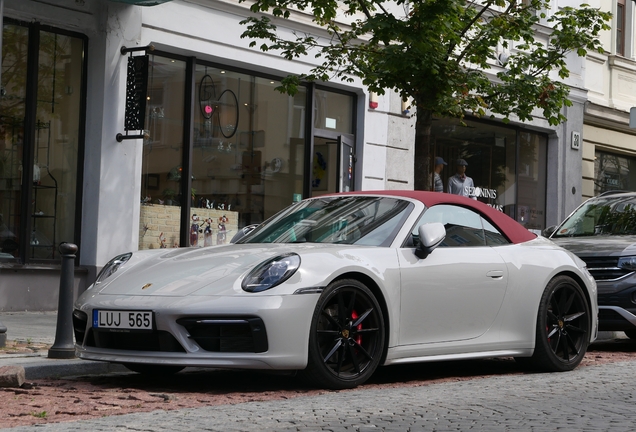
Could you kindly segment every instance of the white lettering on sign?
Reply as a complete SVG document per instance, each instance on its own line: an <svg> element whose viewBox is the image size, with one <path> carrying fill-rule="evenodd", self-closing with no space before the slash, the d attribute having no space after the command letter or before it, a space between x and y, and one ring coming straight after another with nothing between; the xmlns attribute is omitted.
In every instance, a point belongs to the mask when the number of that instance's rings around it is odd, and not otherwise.
<svg viewBox="0 0 636 432"><path fill-rule="evenodd" d="M473 196L479 198L483 198L496 199L497 197L497 191L493 189L490 189L478 187L470 187L469 190L469 196Z"/></svg>

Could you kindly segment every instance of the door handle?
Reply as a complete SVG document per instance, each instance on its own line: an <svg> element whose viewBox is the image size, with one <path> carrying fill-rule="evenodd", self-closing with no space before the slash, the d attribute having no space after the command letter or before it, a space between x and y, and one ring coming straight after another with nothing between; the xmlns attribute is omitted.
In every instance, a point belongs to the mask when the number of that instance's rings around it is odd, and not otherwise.
<svg viewBox="0 0 636 432"><path fill-rule="evenodd" d="M494 279L502 279L503 277L504 272L500 270L492 270L488 272L487 271L487 276Z"/></svg>

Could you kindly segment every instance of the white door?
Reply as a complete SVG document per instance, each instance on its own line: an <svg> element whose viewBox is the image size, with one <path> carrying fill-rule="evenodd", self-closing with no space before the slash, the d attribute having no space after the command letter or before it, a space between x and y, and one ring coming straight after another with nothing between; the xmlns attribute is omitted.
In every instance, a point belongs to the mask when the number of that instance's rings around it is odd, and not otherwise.
<svg viewBox="0 0 636 432"><path fill-rule="evenodd" d="M495 243L497 248L506 248L506 240L495 228L474 211L457 206L441 204L427 209L414 229L412 235L417 243L417 227L423 223L438 222L444 224L446 231L445 241L424 259L418 258L411 247L400 249L399 254L402 281L401 288L400 345L405 345L452 341L476 338L486 332L494 322L503 302L508 283L507 267L499 252L488 243Z"/></svg>
<svg viewBox="0 0 636 432"><path fill-rule="evenodd" d="M404 345L451 341L475 338L484 333L494 321L502 304L506 291L508 276L506 266L499 254L490 247L439 247L423 260L415 256L413 249L401 249L399 255L402 283L400 327L400 345Z"/></svg>

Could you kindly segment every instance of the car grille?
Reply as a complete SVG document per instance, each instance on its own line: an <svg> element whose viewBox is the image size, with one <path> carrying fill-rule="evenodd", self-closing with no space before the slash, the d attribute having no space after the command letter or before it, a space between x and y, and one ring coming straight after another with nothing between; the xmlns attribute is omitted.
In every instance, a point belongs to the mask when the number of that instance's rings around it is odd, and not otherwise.
<svg viewBox="0 0 636 432"><path fill-rule="evenodd" d="M85 342L86 346L92 346L98 348L121 350L159 352L186 352L173 335L168 332L155 330L150 332L141 331L137 332L132 331L128 332L115 332L108 330L100 330L90 329L89 334Z"/></svg>
<svg viewBox="0 0 636 432"><path fill-rule="evenodd" d="M624 269L618 267L618 257L580 257L586 263L588 270L597 281L610 281L620 279L634 272Z"/></svg>
<svg viewBox="0 0 636 432"><path fill-rule="evenodd" d="M185 327L191 337L203 350L214 352L245 352L260 353L268 350L267 336L264 323L260 318L248 317L233 317L229 318L221 317L194 317L177 319L177 323Z"/></svg>

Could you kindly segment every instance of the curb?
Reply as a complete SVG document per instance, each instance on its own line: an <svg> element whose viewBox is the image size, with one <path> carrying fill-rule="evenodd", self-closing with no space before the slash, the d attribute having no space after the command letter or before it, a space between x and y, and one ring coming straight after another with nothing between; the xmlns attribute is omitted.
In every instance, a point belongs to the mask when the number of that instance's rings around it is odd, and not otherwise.
<svg viewBox="0 0 636 432"><path fill-rule="evenodd" d="M25 373L25 379L29 380L38 379L51 379L81 375L93 375L106 374L116 372L127 372L128 370L123 365L104 362L75 359L53 359L41 356L31 356L13 357L0 357L0 367L5 366L23 366Z"/></svg>

